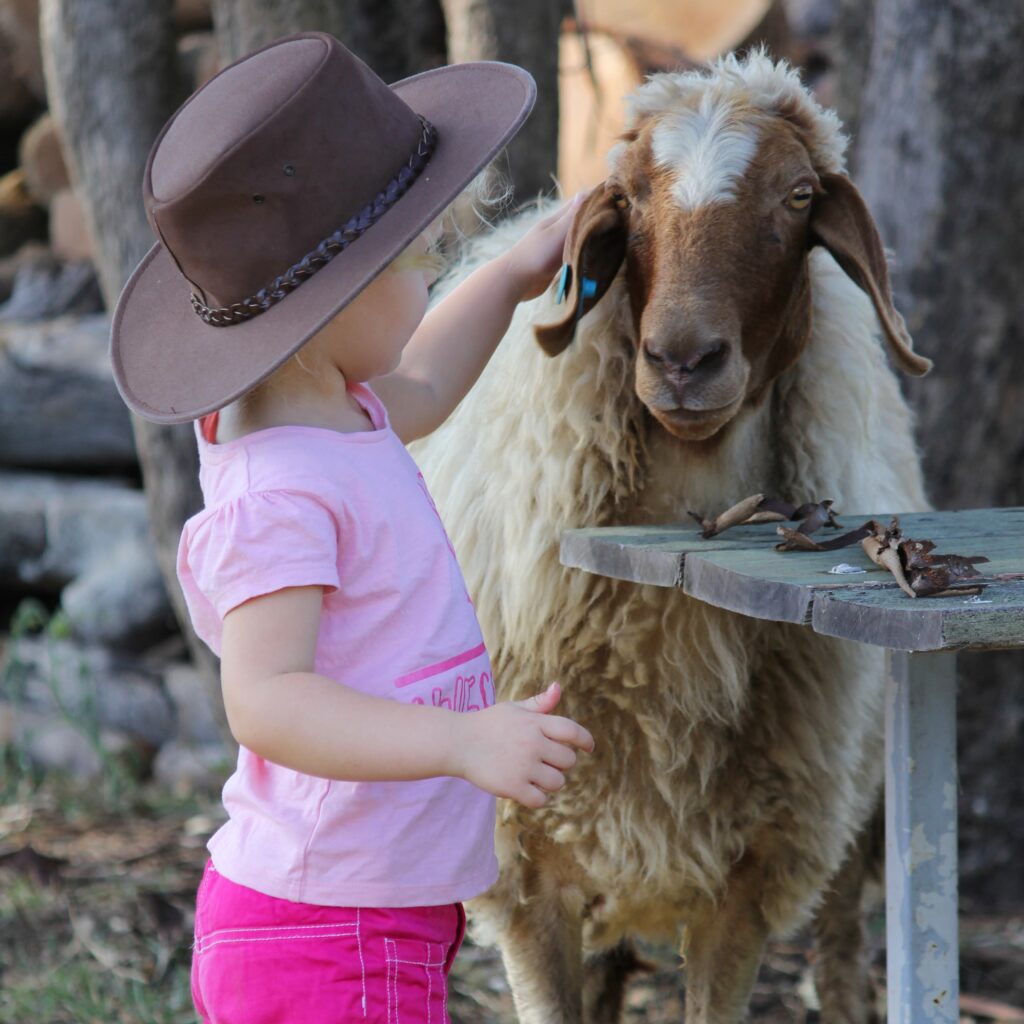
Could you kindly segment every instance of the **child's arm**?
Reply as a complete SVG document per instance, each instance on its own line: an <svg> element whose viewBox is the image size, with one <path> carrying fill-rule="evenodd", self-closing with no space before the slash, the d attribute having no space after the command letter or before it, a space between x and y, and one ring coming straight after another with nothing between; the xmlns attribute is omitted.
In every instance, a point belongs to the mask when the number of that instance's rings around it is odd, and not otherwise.
<svg viewBox="0 0 1024 1024"><path fill-rule="evenodd" d="M497 704L480 712L463 713L369 696L313 671L321 611L322 587L289 587L241 604L224 617L220 676L228 721L236 741L270 761L318 777L351 780L411 780L446 775L461 777L496 795L512 798L529 807L539 807L564 784L563 772L576 762L574 748L593 750L593 739L587 730L568 719L548 714L561 696L556 685L526 701Z"/></svg>
<svg viewBox="0 0 1024 1024"><path fill-rule="evenodd" d="M371 383L384 404L395 432L406 443L429 434L444 422L478 378L508 327L517 304L542 294L560 265L564 242L574 211L583 193L531 229L506 254L477 269L425 317L406 346L398 370Z"/></svg>

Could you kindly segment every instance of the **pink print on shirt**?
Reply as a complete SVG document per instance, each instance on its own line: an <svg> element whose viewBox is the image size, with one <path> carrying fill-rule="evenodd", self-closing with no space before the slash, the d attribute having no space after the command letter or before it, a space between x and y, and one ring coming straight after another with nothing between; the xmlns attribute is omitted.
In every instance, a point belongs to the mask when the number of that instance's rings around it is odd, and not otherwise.
<svg viewBox="0 0 1024 1024"><path fill-rule="evenodd" d="M479 682L476 675L457 677L450 697L445 696L443 689L439 687L432 687L431 700L433 706L445 707L458 712L482 711L493 703L493 694L490 701L488 697L491 681L490 673L481 673ZM470 703L474 688L477 689L480 703ZM412 704L426 704L424 697L413 697Z"/></svg>
<svg viewBox="0 0 1024 1024"><path fill-rule="evenodd" d="M481 644L445 660L399 677L394 682L394 686L400 689L430 680L430 688L420 687L418 695L411 697L411 703L426 704L428 698L433 705L460 712L483 710L495 702L493 683L485 645ZM438 677L446 675L447 679L441 681ZM471 666L471 662L478 662L477 666Z"/></svg>

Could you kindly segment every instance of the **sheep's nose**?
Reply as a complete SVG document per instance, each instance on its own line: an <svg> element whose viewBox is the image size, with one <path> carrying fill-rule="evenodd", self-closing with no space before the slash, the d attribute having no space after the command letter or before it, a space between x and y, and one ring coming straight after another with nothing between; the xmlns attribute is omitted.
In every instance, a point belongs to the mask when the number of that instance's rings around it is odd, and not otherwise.
<svg viewBox="0 0 1024 1024"><path fill-rule="evenodd" d="M653 340L646 340L641 344L646 359L652 364L664 370L682 375L707 374L713 373L723 365L729 354L730 342L723 338L716 338L694 349L686 349L681 353L673 347L663 346Z"/></svg>

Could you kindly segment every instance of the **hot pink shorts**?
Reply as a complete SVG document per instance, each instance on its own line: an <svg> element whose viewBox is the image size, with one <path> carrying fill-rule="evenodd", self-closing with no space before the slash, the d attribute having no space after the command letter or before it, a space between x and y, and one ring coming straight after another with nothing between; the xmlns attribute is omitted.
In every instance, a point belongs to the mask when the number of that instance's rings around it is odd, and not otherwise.
<svg viewBox="0 0 1024 1024"><path fill-rule="evenodd" d="M354 1022L417 1024L450 1024L447 1008L447 976L465 931L465 915L461 902L442 906L391 909L320 906L271 897L226 879L208 859L197 893L191 983L193 1001L203 1024L350 1024Z"/></svg>

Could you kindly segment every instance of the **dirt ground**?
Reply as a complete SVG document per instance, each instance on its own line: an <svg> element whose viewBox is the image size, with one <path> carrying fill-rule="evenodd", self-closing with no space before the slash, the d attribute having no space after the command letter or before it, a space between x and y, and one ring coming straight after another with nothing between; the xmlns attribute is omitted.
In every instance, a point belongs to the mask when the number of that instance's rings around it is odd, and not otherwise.
<svg viewBox="0 0 1024 1024"><path fill-rule="evenodd" d="M206 856L205 843L222 819L219 800L177 797L143 784L77 784L56 778L36 779L12 763L8 752L0 774L0 1024L194 1024L188 984L194 895ZM988 918L964 917L962 921L963 1021L1024 1021L1024 917ZM774 1024L818 1020L809 973L806 942L772 943L751 1004L751 1020ZM467 942L454 967L449 1004L455 1024L512 1024L516 1019L498 952ZM682 1019L683 981L673 949L646 947L642 950L655 969L636 978L628 991L628 1024L661 1024ZM884 1008L882 920L871 921L873 960L880 1003Z"/></svg>

